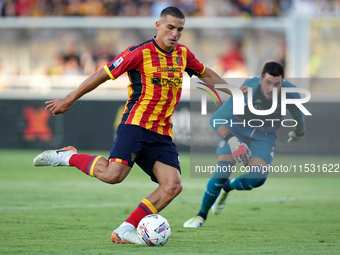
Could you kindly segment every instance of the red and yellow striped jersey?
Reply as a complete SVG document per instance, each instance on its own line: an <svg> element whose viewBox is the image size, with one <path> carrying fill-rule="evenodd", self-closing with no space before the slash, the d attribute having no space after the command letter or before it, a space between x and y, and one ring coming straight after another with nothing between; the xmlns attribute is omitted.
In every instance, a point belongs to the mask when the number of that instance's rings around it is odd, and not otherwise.
<svg viewBox="0 0 340 255"><path fill-rule="evenodd" d="M106 71L112 80L116 79L127 70L130 81L128 88L129 99L126 104L120 124L131 124L140 126L163 135L167 135L172 137L171 123L171 117L180 99L182 88L183 72L187 71L191 77L192 74L201 74L205 71L205 66L195 58L194 54L184 45L177 44L172 51L167 51L161 48L155 38L130 47L120 54L104 67Z"/></svg>

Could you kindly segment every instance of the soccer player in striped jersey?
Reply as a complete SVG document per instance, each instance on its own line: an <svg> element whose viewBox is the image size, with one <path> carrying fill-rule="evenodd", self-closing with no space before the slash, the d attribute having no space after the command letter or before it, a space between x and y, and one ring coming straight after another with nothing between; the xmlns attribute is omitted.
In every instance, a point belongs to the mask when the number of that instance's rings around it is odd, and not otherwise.
<svg viewBox="0 0 340 255"><path fill-rule="evenodd" d="M113 231L111 238L114 243L131 243L140 244L135 229L142 218L146 215L159 212L167 206L182 190L179 157L176 147L172 140L171 117L181 96L183 75L185 71L191 76L195 75L211 86L226 83L220 76L197 60L192 52L185 46L178 43L184 28L185 20L184 14L177 7L167 7L161 13L160 18L156 23L157 35L149 40L128 48L97 72L93 74L83 82L72 92L63 99L57 99L46 102L46 108L54 115L61 114L67 111L75 101L104 82L110 79L114 80L126 71L130 80L128 87L129 98L126 103L120 124L117 130L117 137L110 152L110 156L108 160L103 157L84 154L78 154L75 148L71 146L58 150L49 150L38 155L34 160L34 166L72 166L76 167L89 176L93 176L106 183L114 184L122 182L130 171L135 162L159 185L156 190L144 198L133 212L118 228ZM230 94L229 90L224 91Z"/></svg>

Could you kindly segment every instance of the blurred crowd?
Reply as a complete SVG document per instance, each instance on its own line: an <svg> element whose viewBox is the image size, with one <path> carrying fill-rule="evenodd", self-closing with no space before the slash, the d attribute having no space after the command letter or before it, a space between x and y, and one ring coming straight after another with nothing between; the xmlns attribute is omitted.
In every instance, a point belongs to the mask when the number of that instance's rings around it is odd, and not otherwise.
<svg viewBox="0 0 340 255"><path fill-rule="evenodd" d="M340 15L340 0L0 0L0 6L1 16L27 16L31 17L48 16L133 16L158 17L161 10L170 5L178 6L188 16L195 16L199 17L206 16L243 16L247 17L276 16L281 16L293 14L304 15L330 14ZM119 53L114 43L99 41L93 44L79 43L79 38L69 42L60 44L58 53L53 55L53 60L45 64L41 64L42 68L34 66L36 70L30 70L30 73L43 73L47 75L88 75L93 73L115 58ZM224 77L247 77L254 74L247 71L249 53L244 45L243 39L236 38L225 43L225 50L214 57L214 70ZM261 55L266 55L258 62L262 62L270 56L271 60L285 64L286 44L282 42L274 50L269 48ZM5 57L1 55L0 62L0 75L5 73L14 74L20 74L21 70L17 64L11 64L11 61L4 61ZM312 57L311 62L311 74L316 73L315 69L321 65L320 58ZM336 45L339 40L335 39ZM13 63L19 62L15 60Z"/></svg>
<svg viewBox="0 0 340 255"><path fill-rule="evenodd" d="M251 17L276 16L281 16L296 12L300 14L317 14L340 13L340 0L0 0L0 4L1 16L31 16L35 17L44 16L153 16L158 17L161 10L167 6L173 5L178 7L188 16L247 16Z"/></svg>
<svg viewBox="0 0 340 255"><path fill-rule="evenodd" d="M105 42L99 43L94 47L88 47L84 50L80 50L76 41L71 41L64 45L65 47L59 54L55 56L53 61L47 66L46 75L89 75L97 71L116 57L119 53L113 43ZM216 56L213 65L213 69L222 76L226 78L231 78L248 77L251 75L247 69L247 59L242 40L234 38L230 38L225 41L224 50L217 55ZM263 61L275 61L281 63L284 67L286 63L286 46L283 40L280 45L277 46L277 51L273 52L269 57L260 60Z"/></svg>
<svg viewBox="0 0 340 255"><path fill-rule="evenodd" d="M213 16L234 16L257 17L280 16L285 16L293 14L304 15L336 14L340 14L340 0L216 0L216 4L215 4L211 14Z"/></svg>
<svg viewBox="0 0 340 255"><path fill-rule="evenodd" d="M159 16L160 11L166 7L172 5L179 7L186 15L191 16L197 15L201 16L202 3L203 5L206 0L0 0L1 14L3 16Z"/></svg>
<svg viewBox="0 0 340 255"><path fill-rule="evenodd" d="M101 43L95 46L97 48L87 47L84 51L80 51L76 41L72 41L67 44L65 49L60 54L56 55L54 61L52 61L46 72L47 75L83 75L81 74L89 75L96 71L97 71L116 57L116 50L113 43Z"/></svg>

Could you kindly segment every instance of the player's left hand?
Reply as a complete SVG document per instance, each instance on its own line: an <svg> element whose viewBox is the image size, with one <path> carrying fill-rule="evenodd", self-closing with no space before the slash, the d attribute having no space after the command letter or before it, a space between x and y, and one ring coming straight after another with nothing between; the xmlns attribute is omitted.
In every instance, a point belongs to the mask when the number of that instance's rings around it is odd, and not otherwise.
<svg viewBox="0 0 340 255"><path fill-rule="evenodd" d="M300 133L299 133L294 130L292 132L291 130L288 134L288 138L289 137L287 141L288 143L291 142L296 142L305 137L306 133L305 131L304 131Z"/></svg>

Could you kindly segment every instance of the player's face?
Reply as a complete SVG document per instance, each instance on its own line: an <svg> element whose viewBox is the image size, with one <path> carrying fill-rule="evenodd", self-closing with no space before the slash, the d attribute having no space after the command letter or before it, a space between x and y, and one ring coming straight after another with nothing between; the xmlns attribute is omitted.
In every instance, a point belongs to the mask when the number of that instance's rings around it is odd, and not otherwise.
<svg viewBox="0 0 340 255"><path fill-rule="evenodd" d="M273 88L275 87L277 88L277 92L278 94L282 85L282 76L275 77L270 75L271 74L266 73L263 77L261 75L260 78L260 84L261 90L264 95L268 100L272 100L273 94Z"/></svg>
<svg viewBox="0 0 340 255"><path fill-rule="evenodd" d="M160 45L163 48L170 51L170 50L174 49L175 46L177 42L180 38L184 27L185 20L183 19L177 18L167 14L166 18L160 18L160 20L156 22L157 33L156 38L157 41Z"/></svg>

